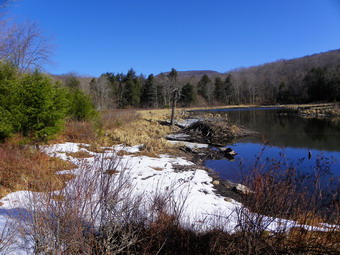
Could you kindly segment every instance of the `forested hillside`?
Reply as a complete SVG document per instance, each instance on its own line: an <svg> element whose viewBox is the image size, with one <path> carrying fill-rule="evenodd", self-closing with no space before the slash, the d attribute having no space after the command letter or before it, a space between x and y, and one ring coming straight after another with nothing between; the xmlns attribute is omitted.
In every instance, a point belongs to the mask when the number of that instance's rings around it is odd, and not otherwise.
<svg viewBox="0 0 340 255"><path fill-rule="evenodd" d="M131 107L136 108L156 108L169 107L175 90L178 101L181 106L209 106L235 104L267 104L288 103L331 102L340 100L340 49L291 60L279 60L275 62L247 68L239 68L222 74L214 71L178 71L174 69L170 72L163 73L156 75L151 74L147 77L142 74L138 75L132 68L126 74L109 72L103 74L98 78L81 77L73 73L54 77L64 83L78 82L81 88L91 95L98 109L123 108Z"/></svg>
<svg viewBox="0 0 340 255"><path fill-rule="evenodd" d="M245 103L302 103L320 101L332 101L340 99L340 50L336 50L327 52L290 60L281 60L271 63L249 68L239 69L232 72L234 89L243 91L239 95L235 93L234 98L236 103L240 102Z"/></svg>

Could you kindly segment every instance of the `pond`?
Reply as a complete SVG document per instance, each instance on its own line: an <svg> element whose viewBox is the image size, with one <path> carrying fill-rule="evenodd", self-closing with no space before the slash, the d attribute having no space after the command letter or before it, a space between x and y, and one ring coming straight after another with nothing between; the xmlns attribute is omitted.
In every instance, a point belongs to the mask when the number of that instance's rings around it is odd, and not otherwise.
<svg viewBox="0 0 340 255"><path fill-rule="evenodd" d="M241 108L237 109L222 109L212 110L214 113L227 112L228 117L231 122L259 133L257 136L241 139L227 146L233 149L238 154L231 160L206 160L205 165L219 173L221 178L230 180L236 182L240 182L242 178L250 172L254 167L266 167L274 165L278 162L285 167L294 166L299 172L312 173L318 167L332 174L338 181L340 174L340 121L337 121L303 118L284 110L277 108Z"/></svg>

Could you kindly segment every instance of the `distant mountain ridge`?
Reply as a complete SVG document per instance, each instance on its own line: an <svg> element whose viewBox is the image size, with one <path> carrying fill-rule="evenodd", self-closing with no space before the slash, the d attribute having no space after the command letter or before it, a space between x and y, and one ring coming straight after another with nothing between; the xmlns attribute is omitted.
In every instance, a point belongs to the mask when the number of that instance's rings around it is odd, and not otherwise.
<svg viewBox="0 0 340 255"><path fill-rule="evenodd" d="M254 69L258 70L271 68L276 69L284 69L289 68L287 69L294 68L298 67L306 70L308 69L320 67L330 68L334 68L340 64L340 49L335 49L337 50L332 50L324 52L308 55L301 57L290 59L280 59L276 61L254 66L242 68L237 68L229 72L241 70L249 70Z"/></svg>
<svg viewBox="0 0 340 255"><path fill-rule="evenodd" d="M179 78L196 77L200 77L204 75L204 74L209 76L214 75L219 75L223 74L216 71L210 70L190 70L188 71L177 71L177 74ZM163 75L167 75L170 73L168 72L164 72Z"/></svg>
<svg viewBox="0 0 340 255"><path fill-rule="evenodd" d="M275 61L247 67L239 67L226 72L222 73L212 70L199 70L177 71L179 78L183 78L194 77L194 78L203 76L205 74L209 76L216 76L234 72L251 70L255 69L259 70L273 67L274 70L278 68L283 69L289 68L288 69L297 67L295 66L300 64L300 68L304 69L308 69L318 67L325 67L330 68L340 64L340 49L323 52L290 59L279 59ZM165 72L161 74L167 75L170 72Z"/></svg>

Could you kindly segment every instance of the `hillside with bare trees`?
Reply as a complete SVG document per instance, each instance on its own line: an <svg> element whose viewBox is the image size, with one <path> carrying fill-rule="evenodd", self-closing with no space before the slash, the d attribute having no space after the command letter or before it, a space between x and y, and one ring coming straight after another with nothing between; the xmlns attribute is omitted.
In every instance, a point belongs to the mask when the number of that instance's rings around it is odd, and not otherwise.
<svg viewBox="0 0 340 255"><path fill-rule="evenodd" d="M176 77L170 77L170 71L156 75L151 74L147 77L142 74L137 74L135 70L131 69L125 74L121 73L107 72L96 78L85 77L75 74L69 74L53 77L63 83L73 79L80 83L82 89L91 95L97 108L101 109L122 108L159 108L170 107L172 86L175 86L179 90L178 102L180 106L211 106L241 104L280 104L340 101L340 49L289 60L280 60L262 65L244 68L238 68L225 73L220 73L213 71L176 71Z"/></svg>

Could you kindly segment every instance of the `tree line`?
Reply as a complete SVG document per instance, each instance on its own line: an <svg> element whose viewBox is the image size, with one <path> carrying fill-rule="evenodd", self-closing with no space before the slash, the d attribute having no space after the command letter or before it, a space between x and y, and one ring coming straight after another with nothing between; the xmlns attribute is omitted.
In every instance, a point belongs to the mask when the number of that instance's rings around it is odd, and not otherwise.
<svg viewBox="0 0 340 255"><path fill-rule="evenodd" d="M126 74L109 72L103 73L100 77L88 79L74 74L63 75L55 78L64 81L71 79L78 80L82 85L82 89L92 96L93 102L99 110L115 108L167 108L171 106L171 101L176 90L176 101L181 107L196 106L208 106L250 104L279 104L340 101L340 50L287 61L283 60L255 67L238 69L223 74L217 73L203 74L201 77L186 71L184 76L174 68L169 72L156 75L151 74L147 76L139 75L132 69L128 70Z"/></svg>

